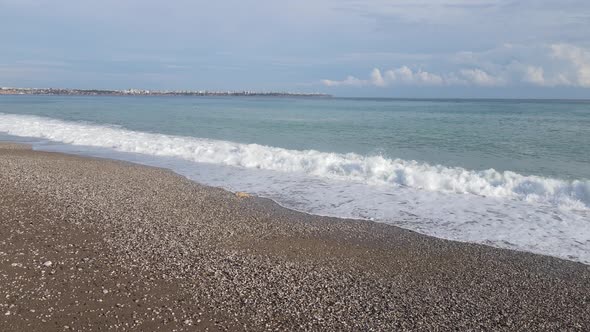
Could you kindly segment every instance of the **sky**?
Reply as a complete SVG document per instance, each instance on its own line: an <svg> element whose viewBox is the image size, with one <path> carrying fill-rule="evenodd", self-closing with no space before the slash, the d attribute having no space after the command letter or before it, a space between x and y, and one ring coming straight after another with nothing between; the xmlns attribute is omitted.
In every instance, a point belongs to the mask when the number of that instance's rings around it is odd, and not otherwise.
<svg viewBox="0 0 590 332"><path fill-rule="evenodd" d="M478 98L590 98L590 0L299 0L295 1L263 0L252 1L126 0L77 1L57 0L0 0L0 86L115 89L236 90L322 92L340 96L381 97Z"/></svg>

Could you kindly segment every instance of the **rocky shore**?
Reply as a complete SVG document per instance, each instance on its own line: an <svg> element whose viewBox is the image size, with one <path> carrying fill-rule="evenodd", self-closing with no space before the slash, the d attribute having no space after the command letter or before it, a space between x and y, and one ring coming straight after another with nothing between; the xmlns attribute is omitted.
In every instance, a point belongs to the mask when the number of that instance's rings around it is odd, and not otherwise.
<svg viewBox="0 0 590 332"><path fill-rule="evenodd" d="M196 184L167 170L114 161L34 151L18 144L0 144L0 331L126 330L345 331L529 330L533 331L590 330L590 266L549 257L437 239L379 223L312 216L284 209L270 201Z"/></svg>

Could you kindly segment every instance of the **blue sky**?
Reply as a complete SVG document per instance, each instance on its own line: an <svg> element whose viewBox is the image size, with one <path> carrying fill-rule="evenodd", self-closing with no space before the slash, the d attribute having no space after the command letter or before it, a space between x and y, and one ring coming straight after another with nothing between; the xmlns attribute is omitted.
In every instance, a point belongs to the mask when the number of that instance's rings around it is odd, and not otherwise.
<svg viewBox="0 0 590 332"><path fill-rule="evenodd" d="M0 51L0 86L101 88L192 89L320 91L342 96L427 97L590 98L590 0L405 0L193 1L113 0L91 1L39 0L0 0L0 28L2 32Z"/></svg>

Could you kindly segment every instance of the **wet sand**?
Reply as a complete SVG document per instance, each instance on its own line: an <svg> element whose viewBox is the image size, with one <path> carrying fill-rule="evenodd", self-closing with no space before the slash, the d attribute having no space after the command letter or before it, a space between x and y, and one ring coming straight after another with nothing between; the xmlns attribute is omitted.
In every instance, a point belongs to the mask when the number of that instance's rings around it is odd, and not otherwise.
<svg viewBox="0 0 590 332"><path fill-rule="evenodd" d="M319 331L464 330L590 330L590 266L550 257L438 239L379 223L313 216L285 209L270 201L197 184L166 170L116 161L34 151L15 144L0 144L0 331L125 330L237 330L315 330Z"/></svg>

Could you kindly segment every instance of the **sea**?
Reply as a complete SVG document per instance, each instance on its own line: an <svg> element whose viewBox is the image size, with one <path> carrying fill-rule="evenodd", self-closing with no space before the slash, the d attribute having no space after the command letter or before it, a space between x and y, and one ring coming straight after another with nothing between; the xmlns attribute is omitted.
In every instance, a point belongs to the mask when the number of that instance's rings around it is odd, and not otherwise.
<svg viewBox="0 0 590 332"><path fill-rule="evenodd" d="M590 101L550 100L412 100L390 99L255 97L58 96L0 95L0 140L30 143L35 149L117 159L166 168L200 183L269 198L286 207L312 214L382 222L436 237L542 254L590 264Z"/></svg>

